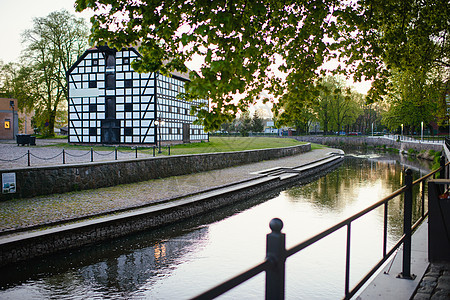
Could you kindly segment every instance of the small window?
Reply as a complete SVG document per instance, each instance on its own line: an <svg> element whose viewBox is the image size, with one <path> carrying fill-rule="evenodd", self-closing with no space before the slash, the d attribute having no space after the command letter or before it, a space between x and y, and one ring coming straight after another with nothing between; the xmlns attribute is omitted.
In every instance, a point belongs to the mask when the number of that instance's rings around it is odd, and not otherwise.
<svg viewBox="0 0 450 300"><path fill-rule="evenodd" d="M133 80L131 79L126 79L124 85L126 88L130 88L133 87Z"/></svg>
<svg viewBox="0 0 450 300"><path fill-rule="evenodd" d="M130 63L130 59L128 58L123 58L123 65L129 65Z"/></svg>
<svg viewBox="0 0 450 300"><path fill-rule="evenodd" d="M132 112L133 110L133 104L131 103L125 103L125 111L128 112Z"/></svg>
<svg viewBox="0 0 450 300"><path fill-rule="evenodd" d="M97 88L97 82L95 81L89 81L89 88Z"/></svg>
<svg viewBox="0 0 450 300"><path fill-rule="evenodd" d="M125 127L127 128L124 128L124 134L127 136L132 136L133 134L133 128L129 127Z"/></svg>
<svg viewBox="0 0 450 300"><path fill-rule="evenodd" d="M89 112L96 112L97 110L97 105L95 104L89 104Z"/></svg>
<svg viewBox="0 0 450 300"><path fill-rule="evenodd" d="M92 66L98 66L99 61L97 60L99 59L93 59L92 62Z"/></svg>
<svg viewBox="0 0 450 300"><path fill-rule="evenodd" d="M97 128L95 127L90 127L89 130L89 135L92 136L96 136L97 134Z"/></svg>

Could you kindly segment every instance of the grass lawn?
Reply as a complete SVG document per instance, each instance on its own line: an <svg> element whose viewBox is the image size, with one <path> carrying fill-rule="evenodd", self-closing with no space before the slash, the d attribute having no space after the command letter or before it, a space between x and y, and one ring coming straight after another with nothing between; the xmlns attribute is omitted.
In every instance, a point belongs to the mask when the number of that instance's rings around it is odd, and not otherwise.
<svg viewBox="0 0 450 300"><path fill-rule="evenodd" d="M215 137L210 137L209 142L192 143L175 145L171 146L171 155L194 154L202 153L225 152L273 148L279 148L305 144L304 142L300 142L293 139L285 138L261 137ZM114 148L110 146L70 145L66 143L58 143L48 147L60 147L65 149L80 150L89 150L92 148L96 151L110 151ZM119 147L120 151L136 151L128 147L123 147ZM324 148L324 146L316 144L312 144L312 149ZM167 155L167 148L163 146L163 154ZM139 149L149 149L143 147Z"/></svg>

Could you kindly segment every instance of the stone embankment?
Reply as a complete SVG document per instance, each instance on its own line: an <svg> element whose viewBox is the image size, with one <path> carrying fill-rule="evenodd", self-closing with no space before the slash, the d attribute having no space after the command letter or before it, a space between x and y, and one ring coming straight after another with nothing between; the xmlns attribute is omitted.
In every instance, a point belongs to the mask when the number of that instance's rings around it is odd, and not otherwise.
<svg viewBox="0 0 450 300"><path fill-rule="evenodd" d="M418 152L426 150L442 151L442 144L438 143L413 141L400 141L382 136L334 136L309 136L296 136L291 138L301 141L315 143L336 147L367 147L365 146L393 148L403 152L408 152L409 149L413 149Z"/></svg>
<svg viewBox="0 0 450 300"><path fill-rule="evenodd" d="M165 157L145 158L93 163L85 163L27 168L20 168L0 170L0 173L13 173L16 179L16 192L9 194L0 194L0 201L15 198L23 198L90 189L113 186L155 179L220 169L243 164L285 157L307 152L311 150L310 143L291 147L233 152L213 153L190 155L181 155Z"/></svg>
<svg viewBox="0 0 450 300"><path fill-rule="evenodd" d="M38 230L4 234L0 238L0 266L64 250L71 249L98 242L161 226L195 216L228 205L251 198L252 196L304 180L309 180L322 175L338 166L343 160L342 151L334 149L324 156L316 157L308 161L302 161L301 155L297 155L297 163L302 162L301 164L287 167L279 160L280 166L254 172L251 179L241 181L205 190L201 193L196 193L175 199L170 199L156 205L147 206L93 219L82 220L75 223Z"/></svg>

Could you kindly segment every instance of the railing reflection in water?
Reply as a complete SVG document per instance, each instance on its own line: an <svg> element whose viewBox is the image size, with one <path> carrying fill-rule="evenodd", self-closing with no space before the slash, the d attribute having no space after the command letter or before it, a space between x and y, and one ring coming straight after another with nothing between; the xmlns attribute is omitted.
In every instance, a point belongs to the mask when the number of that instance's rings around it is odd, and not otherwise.
<svg viewBox="0 0 450 300"><path fill-rule="evenodd" d="M346 239L346 253L344 299L350 299L389 258L403 243L403 254L402 271L399 276L406 279L413 279L414 275L411 274L411 239L412 233L428 215L428 211L425 211L425 183L430 178L435 178L438 172L441 178L447 178L449 163L445 164L445 159L442 155L440 162L440 168L414 181L413 181L411 169L406 170L404 186L376 203L333 226L310 238L288 249L285 245L286 237L281 231L283 227L283 221L277 218L271 220L269 225L272 231L267 235L266 250L266 257L264 261L250 269L207 291L199 295L193 299L212 299L221 295L261 273L266 271L265 290L265 299L284 299L285 293L285 265L286 259L311 245L345 227L347 232ZM384 211L383 242L382 258L354 287L350 288L351 228L352 222L383 205ZM404 208L403 236L389 250L387 241L388 235L388 206L390 201L402 195L404 196ZM412 225L413 187L420 184L421 210L420 218Z"/></svg>

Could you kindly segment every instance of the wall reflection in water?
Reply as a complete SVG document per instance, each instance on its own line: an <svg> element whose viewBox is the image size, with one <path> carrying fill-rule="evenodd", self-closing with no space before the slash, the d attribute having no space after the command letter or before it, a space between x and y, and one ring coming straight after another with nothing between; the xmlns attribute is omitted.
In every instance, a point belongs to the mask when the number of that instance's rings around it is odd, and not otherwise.
<svg viewBox="0 0 450 300"><path fill-rule="evenodd" d="M69 252L65 252L2 269L0 284L0 299L71 299L75 298L182 299L191 297L250 267L264 258L265 236L269 231L268 223L272 217L280 217L284 220L288 247L301 241L381 199L402 185L405 165L415 170L414 179L426 173L429 166L397 156L388 156L357 154L350 157L336 170L310 183L276 190L203 216L156 230L138 234ZM288 260L287 295L292 298L300 294L308 298L342 298L345 235L343 231L335 236L322 241L316 246ZM352 225L352 283L366 273L368 267L381 256L383 209L379 210ZM402 233L402 199L397 199L389 205L389 242L393 243ZM228 294L225 298L263 298L264 285L262 277ZM415 219L420 214L420 200L414 203Z"/></svg>

